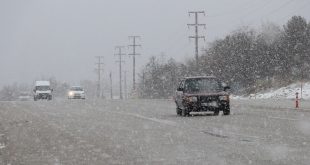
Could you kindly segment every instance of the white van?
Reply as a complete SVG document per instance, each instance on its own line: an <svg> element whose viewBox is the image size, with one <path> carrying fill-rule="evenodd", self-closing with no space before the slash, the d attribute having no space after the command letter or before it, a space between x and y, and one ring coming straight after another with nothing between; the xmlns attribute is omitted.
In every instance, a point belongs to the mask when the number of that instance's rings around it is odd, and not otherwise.
<svg viewBox="0 0 310 165"><path fill-rule="evenodd" d="M52 93L53 89L51 89L50 85L50 81L36 81L35 83L35 87L33 91L34 91L34 101L37 101L39 99L43 99L52 100Z"/></svg>

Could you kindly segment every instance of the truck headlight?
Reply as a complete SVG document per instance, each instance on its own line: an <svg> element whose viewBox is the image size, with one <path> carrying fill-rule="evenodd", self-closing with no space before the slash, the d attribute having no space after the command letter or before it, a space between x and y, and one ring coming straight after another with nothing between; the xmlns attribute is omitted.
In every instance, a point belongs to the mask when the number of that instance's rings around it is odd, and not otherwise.
<svg viewBox="0 0 310 165"><path fill-rule="evenodd" d="M198 101L197 97L193 96L194 97L188 97L188 101L191 102L197 102Z"/></svg>
<svg viewBox="0 0 310 165"><path fill-rule="evenodd" d="M229 101L229 96L219 96L219 100L224 101Z"/></svg>

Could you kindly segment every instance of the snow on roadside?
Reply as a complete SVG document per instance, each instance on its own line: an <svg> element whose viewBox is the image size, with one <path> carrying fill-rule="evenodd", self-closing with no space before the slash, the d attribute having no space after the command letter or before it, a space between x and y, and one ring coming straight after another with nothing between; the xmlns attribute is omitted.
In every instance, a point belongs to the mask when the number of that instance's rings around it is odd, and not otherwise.
<svg viewBox="0 0 310 165"><path fill-rule="evenodd" d="M248 96L232 96L232 99L267 99L271 98L278 99L295 99L296 97L296 92L300 93L299 94L299 98L300 98L301 88L301 83L295 83L288 86L279 88L277 89L270 89L265 91L259 92L255 94L252 94ZM310 99L310 84L309 82L303 84L302 97L304 99Z"/></svg>

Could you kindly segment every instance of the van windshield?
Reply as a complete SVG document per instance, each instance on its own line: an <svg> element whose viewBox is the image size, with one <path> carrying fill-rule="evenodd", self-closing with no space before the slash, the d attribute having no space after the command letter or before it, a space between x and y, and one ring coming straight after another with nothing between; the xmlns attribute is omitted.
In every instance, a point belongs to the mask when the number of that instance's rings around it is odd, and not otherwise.
<svg viewBox="0 0 310 165"><path fill-rule="evenodd" d="M48 86L36 86L35 89L41 91L45 91L50 90L50 87Z"/></svg>
<svg viewBox="0 0 310 165"><path fill-rule="evenodd" d="M73 91L83 91L83 88L81 87L71 87L70 90Z"/></svg>
<svg viewBox="0 0 310 165"><path fill-rule="evenodd" d="M206 78L196 78L192 79L189 79L185 81L185 87L184 91L187 93L216 93L221 91L221 86L218 80L214 79Z"/></svg>

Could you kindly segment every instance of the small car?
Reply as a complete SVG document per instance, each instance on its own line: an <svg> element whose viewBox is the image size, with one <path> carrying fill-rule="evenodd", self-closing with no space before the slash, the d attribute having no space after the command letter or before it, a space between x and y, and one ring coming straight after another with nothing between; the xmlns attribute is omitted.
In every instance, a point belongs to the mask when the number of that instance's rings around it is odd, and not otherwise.
<svg viewBox="0 0 310 165"><path fill-rule="evenodd" d="M209 111L214 112L214 115L218 115L221 110L225 116L230 114L230 101L228 89L231 88L224 83L215 77L211 76L202 76L200 77L191 77L183 78L180 82L175 95L176 111L177 115L185 116L189 116L190 112L198 112Z"/></svg>
<svg viewBox="0 0 310 165"><path fill-rule="evenodd" d="M87 98L85 96L85 92L83 88L79 86L73 86L69 89L68 94L68 99L83 99Z"/></svg>

